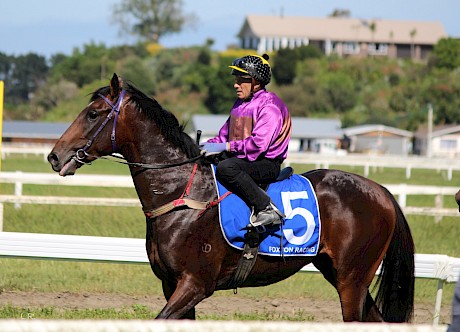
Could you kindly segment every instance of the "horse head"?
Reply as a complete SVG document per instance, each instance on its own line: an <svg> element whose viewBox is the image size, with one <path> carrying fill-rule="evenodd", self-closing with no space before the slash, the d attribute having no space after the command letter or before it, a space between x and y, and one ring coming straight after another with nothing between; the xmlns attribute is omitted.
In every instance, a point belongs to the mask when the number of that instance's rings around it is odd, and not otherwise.
<svg viewBox="0 0 460 332"><path fill-rule="evenodd" d="M52 168L62 176L73 175L78 168L102 156L118 153L122 154L128 162L134 163L165 164L163 163L176 164L189 160L194 160L201 154L198 146L184 131L184 126L180 125L176 117L170 112L166 110L154 99L147 96L128 82L124 82L114 73L109 86L103 87L94 92L89 103L81 112L55 145L48 158Z"/></svg>
<svg viewBox="0 0 460 332"><path fill-rule="evenodd" d="M119 113L125 101L125 90L123 90L123 81L115 73L110 82L110 86L101 88L92 95L90 102L81 112L57 142L51 152L48 156L48 160L52 166L53 170L57 172L62 176L73 175L79 167L92 161L101 156L110 154L117 151L117 141L115 136L117 123L118 118L124 116Z"/></svg>
<svg viewBox="0 0 460 332"><path fill-rule="evenodd" d="M459 206L459 212L460 210L460 189L455 195L455 199L457 203Z"/></svg>

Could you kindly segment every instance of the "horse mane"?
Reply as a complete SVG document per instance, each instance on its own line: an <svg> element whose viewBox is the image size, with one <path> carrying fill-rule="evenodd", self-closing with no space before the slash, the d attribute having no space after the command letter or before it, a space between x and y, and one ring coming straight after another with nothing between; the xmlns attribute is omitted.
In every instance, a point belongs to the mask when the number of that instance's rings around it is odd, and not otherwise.
<svg viewBox="0 0 460 332"><path fill-rule="evenodd" d="M163 136L175 146L181 149L181 151L185 153L188 158L192 158L199 155L200 149L188 134L184 132L185 126L184 124L180 124L174 114L165 109L154 99L149 97L142 92L130 83L125 82L123 87L130 96L130 101L133 101L138 109L144 113L148 119L155 122ZM97 99L99 94L106 95L110 93L110 86L100 88L94 92L91 98L91 102Z"/></svg>

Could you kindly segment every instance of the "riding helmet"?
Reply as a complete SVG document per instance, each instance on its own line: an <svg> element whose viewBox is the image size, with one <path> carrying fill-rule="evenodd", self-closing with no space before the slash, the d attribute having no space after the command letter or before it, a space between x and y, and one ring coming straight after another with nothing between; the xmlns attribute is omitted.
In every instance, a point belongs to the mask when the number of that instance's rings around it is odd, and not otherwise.
<svg viewBox="0 0 460 332"><path fill-rule="evenodd" d="M264 85L270 84L271 76L271 70L270 66L268 62L269 57L266 53L261 56L257 55L249 55L239 58L235 59L229 67L232 68L231 75L242 75L247 74L253 78L257 80Z"/></svg>

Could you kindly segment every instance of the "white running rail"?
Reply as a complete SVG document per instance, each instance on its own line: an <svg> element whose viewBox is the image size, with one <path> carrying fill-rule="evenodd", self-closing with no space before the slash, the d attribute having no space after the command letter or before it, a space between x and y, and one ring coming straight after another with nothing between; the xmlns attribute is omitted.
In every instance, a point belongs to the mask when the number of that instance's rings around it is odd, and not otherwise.
<svg viewBox="0 0 460 332"><path fill-rule="evenodd" d="M61 260L99 262L122 263L149 264L146 252L144 239L66 235L6 232L0 232L0 257ZM446 282L450 283L458 280L460 273L460 258L455 258L444 255L422 254L415 254L415 277L434 279L438 280L433 321L434 326L438 324L443 290L443 286ZM300 272L320 272L312 265L306 265Z"/></svg>

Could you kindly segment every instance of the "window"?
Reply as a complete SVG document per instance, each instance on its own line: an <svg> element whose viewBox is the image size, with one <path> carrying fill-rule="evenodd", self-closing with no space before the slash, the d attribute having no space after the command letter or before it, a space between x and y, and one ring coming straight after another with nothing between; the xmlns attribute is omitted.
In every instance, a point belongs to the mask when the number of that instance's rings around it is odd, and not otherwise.
<svg viewBox="0 0 460 332"><path fill-rule="evenodd" d="M451 151L457 149L457 140L451 139L442 139L440 142L440 148L443 150Z"/></svg>
<svg viewBox="0 0 460 332"><path fill-rule="evenodd" d="M369 54L378 55L387 55L388 53L388 44L378 43L371 43L369 44L368 45L368 52Z"/></svg>
<svg viewBox="0 0 460 332"><path fill-rule="evenodd" d="M358 43L354 42L347 42L343 44L343 50L344 54L358 54L360 50L359 51L359 47Z"/></svg>

